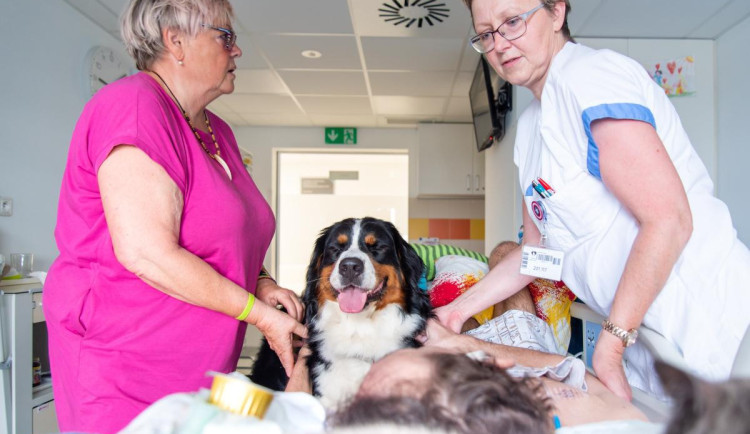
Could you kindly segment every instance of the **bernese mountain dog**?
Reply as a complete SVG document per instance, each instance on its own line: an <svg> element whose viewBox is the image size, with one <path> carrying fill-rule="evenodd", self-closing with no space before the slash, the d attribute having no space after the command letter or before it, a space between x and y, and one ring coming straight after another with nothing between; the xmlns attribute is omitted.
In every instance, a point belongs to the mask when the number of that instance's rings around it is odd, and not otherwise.
<svg viewBox="0 0 750 434"><path fill-rule="evenodd" d="M362 380L375 361L400 348L420 346L416 336L424 331L427 319L433 314L428 294L417 286L425 265L413 249L402 237L392 223L366 216L361 219L350 218L336 223L322 231L316 242L307 273L307 284L302 298L305 305L305 322L309 331L308 344L311 354L307 360L314 393L327 408L334 408L355 394ZM250 376L251 381L275 390L283 390L288 379L277 357L264 340Z"/></svg>

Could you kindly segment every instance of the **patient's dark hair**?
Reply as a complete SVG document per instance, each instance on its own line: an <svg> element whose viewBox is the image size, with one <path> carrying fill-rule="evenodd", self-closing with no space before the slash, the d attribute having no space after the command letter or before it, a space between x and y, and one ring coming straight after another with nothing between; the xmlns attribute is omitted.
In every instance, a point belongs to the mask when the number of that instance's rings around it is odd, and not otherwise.
<svg viewBox="0 0 750 434"><path fill-rule="evenodd" d="M387 422L403 425L419 426L459 433L486 434L494 433L535 434L554 432L551 421L551 407L541 388L541 384L525 378L518 379L510 376L502 369L489 362L479 362L461 354L432 354L428 356L433 362L433 379L421 396L357 397L332 417L331 423L335 426L356 426Z"/></svg>

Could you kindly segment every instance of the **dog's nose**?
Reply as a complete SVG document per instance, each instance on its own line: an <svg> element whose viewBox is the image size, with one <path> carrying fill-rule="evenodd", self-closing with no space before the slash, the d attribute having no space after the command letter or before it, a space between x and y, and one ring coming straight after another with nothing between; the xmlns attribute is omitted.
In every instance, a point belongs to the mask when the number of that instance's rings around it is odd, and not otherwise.
<svg viewBox="0 0 750 434"><path fill-rule="evenodd" d="M344 282L349 283L356 283L355 281L359 280L363 272L364 268L363 260L353 257L343 259L339 265L339 274L343 277Z"/></svg>

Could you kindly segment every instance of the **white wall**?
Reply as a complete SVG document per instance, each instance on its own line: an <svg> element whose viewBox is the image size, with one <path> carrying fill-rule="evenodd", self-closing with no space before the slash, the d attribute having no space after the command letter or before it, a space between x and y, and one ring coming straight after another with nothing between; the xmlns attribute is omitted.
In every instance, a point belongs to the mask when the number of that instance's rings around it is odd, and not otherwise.
<svg viewBox="0 0 750 434"><path fill-rule="evenodd" d="M13 198L13 216L0 218L0 253L20 252L35 252L35 270L46 270L58 253L53 236L60 184L73 127L88 97L84 85L84 60L89 49L94 45L107 45L125 56L120 43L62 1L26 0L2 0L2 12L0 16L0 46L2 97L0 104L0 196Z"/></svg>
<svg viewBox="0 0 750 434"><path fill-rule="evenodd" d="M515 85L513 91L513 109L509 114L507 130L502 140L486 150L485 161L486 190L485 195L485 254L489 255L494 247L501 241L510 240L517 241L518 230L522 222L521 199L520 188L518 180L518 171L513 161L516 124L519 116L532 100L533 96L529 90Z"/></svg>
<svg viewBox="0 0 750 434"><path fill-rule="evenodd" d="M272 182L273 148L314 148L344 150L379 149L405 149L409 151L409 185L410 196L416 194L417 177L418 140L416 128L390 129L362 128L357 130L357 145L325 145L324 129L320 127L235 127L233 130L240 148L253 154L253 161L252 176L261 192L270 204L272 197Z"/></svg>
<svg viewBox="0 0 750 434"><path fill-rule="evenodd" d="M716 85L717 101L717 136L718 150L717 154L718 176L717 180L718 196L729 206L739 237L746 245L750 245L750 195L745 181L750 163L750 133L748 127L750 116L749 106L750 96L750 81L747 73L750 69L750 60L747 55L750 38L750 17L746 19L719 38L716 43L717 75Z"/></svg>
<svg viewBox="0 0 750 434"><path fill-rule="evenodd" d="M741 163L733 161L734 167L729 167L723 161L719 171L717 157L717 124L716 116L718 100L724 96L715 93L716 83L715 43L709 40L656 40L634 39L578 39L578 42L598 49L608 48L629 56L644 65L677 59L690 55L695 58L695 95L670 98L676 108L693 145L706 166L713 180L717 180L717 172L730 179L741 179ZM486 161L487 185L485 204L486 235L485 249L489 250L500 241L515 238L521 222L521 198L517 178L517 172L512 160L514 140L515 121L531 100L531 94L525 89L515 88L514 96L513 123L503 141L489 149ZM746 45L750 26L746 25L744 33L737 35L728 51L740 54L743 40ZM742 135L739 131L725 132L728 136L726 142L731 142L734 148L742 145L736 142L737 137L745 137L747 143L747 134ZM744 69L732 63L736 76L734 82L740 81L739 72ZM513 197L507 184L512 173L513 179ZM733 123L737 131L743 124L739 119ZM747 222L745 233L750 237L750 222ZM742 60L732 59L735 63L740 62L748 63L747 58ZM745 147L742 151L746 157L750 151ZM750 208L746 201L742 204L746 211ZM737 103L728 110L737 110ZM745 91L743 96L750 97L750 92ZM742 96L736 96L738 102ZM726 119L721 128L727 124Z"/></svg>

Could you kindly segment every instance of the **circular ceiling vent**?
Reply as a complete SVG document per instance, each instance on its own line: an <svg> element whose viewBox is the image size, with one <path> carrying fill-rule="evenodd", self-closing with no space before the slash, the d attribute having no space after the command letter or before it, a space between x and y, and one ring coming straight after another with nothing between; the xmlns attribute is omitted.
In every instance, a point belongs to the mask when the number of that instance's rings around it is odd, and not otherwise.
<svg viewBox="0 0 750 434"><path fill-rule="evenodd" d="M396 26L403 25L408 28L415 24L421 28L425 22L431 27L449 17L450 9L443 3L435 3L439 0L400 0L392 0L382 4L382 6L378 11L386 23L390 23Z"/></svg>

